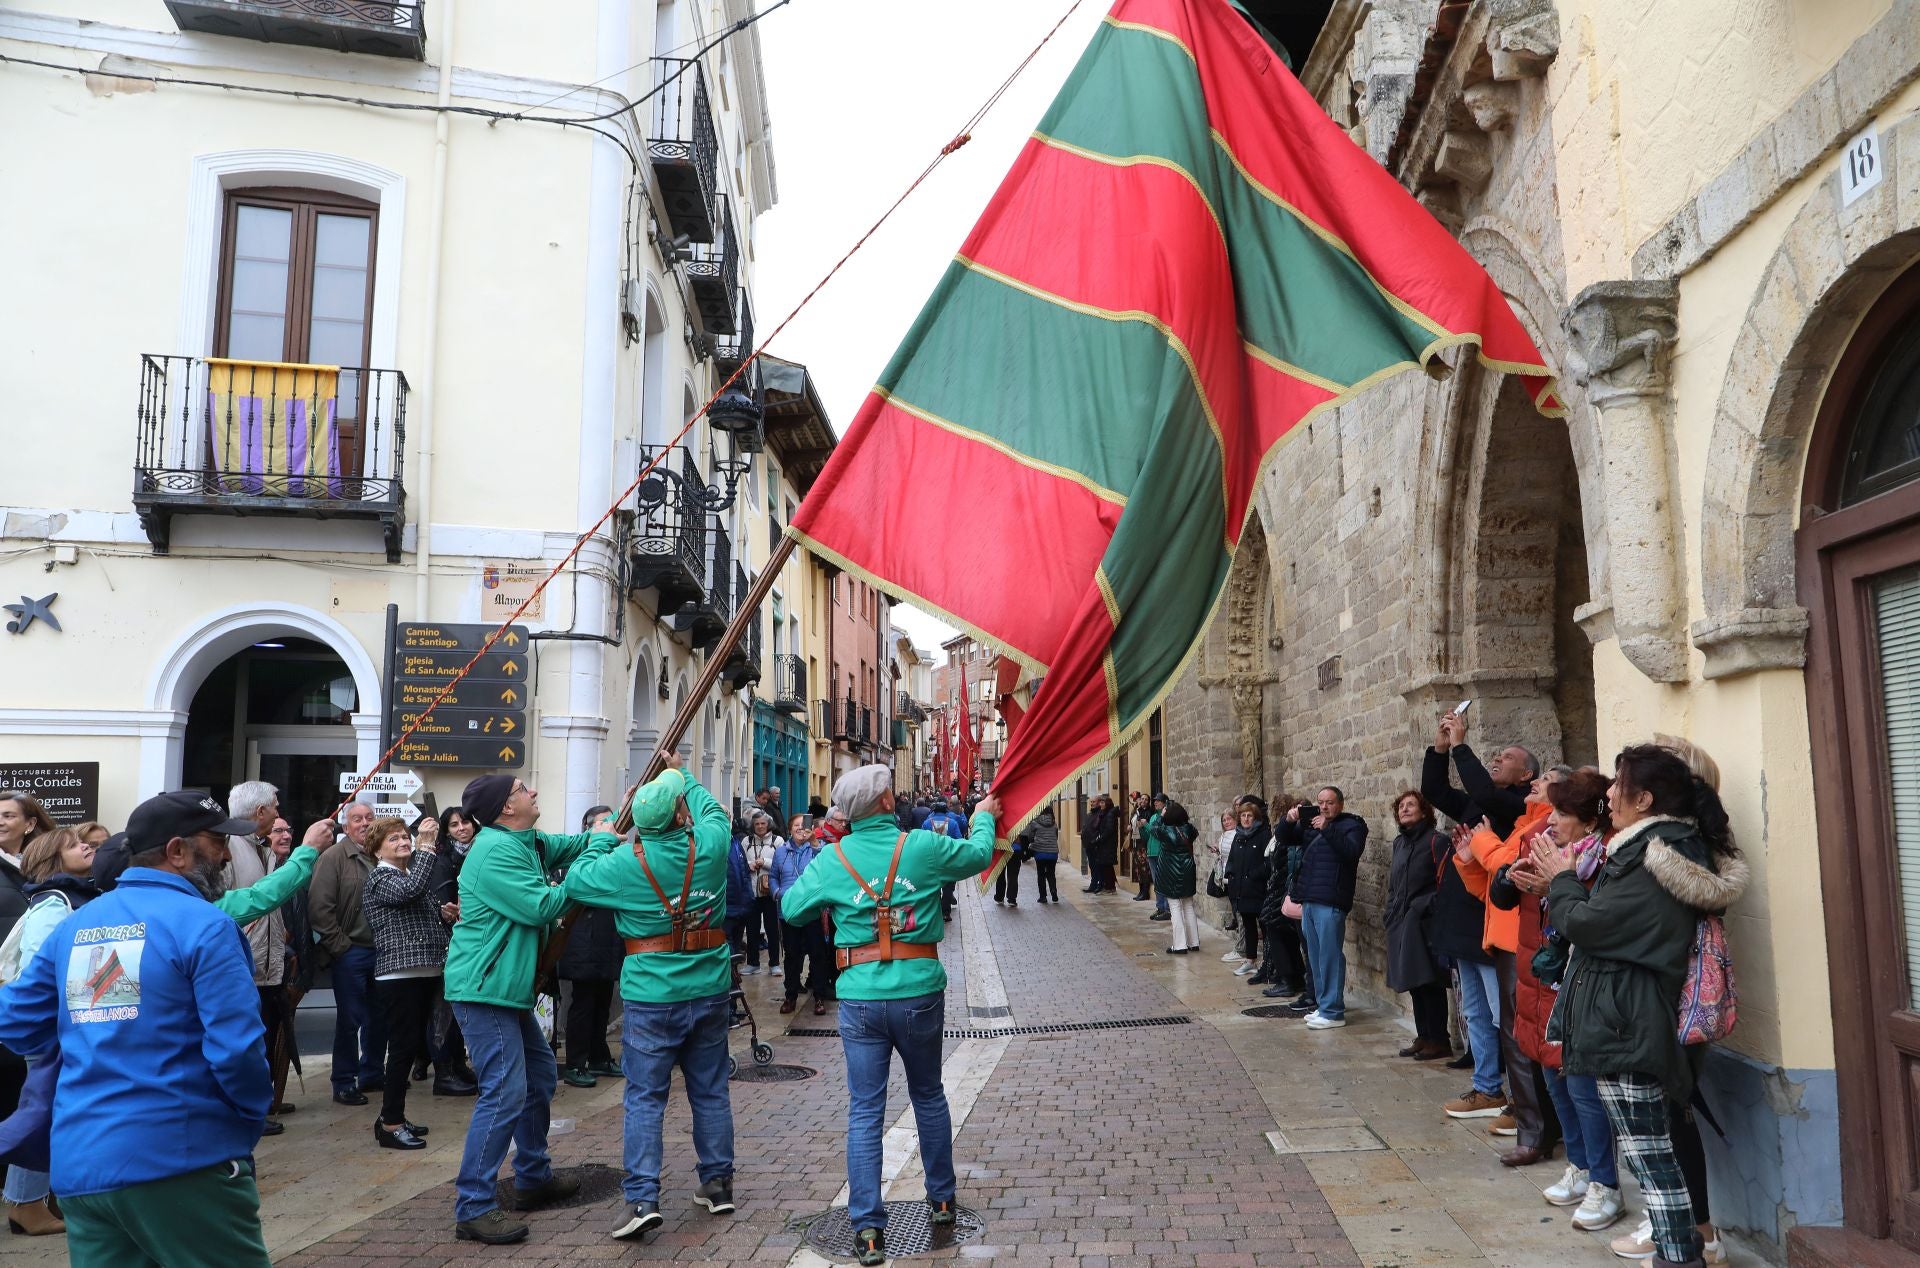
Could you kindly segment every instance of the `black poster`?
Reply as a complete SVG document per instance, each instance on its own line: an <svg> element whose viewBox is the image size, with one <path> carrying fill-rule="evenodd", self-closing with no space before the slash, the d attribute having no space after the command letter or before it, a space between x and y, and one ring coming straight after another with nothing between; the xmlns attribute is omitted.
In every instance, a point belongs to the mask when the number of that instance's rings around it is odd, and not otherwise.
<svg viewBox="0 0 1920 1268"><path fill-rule="evenodd" d="M35 797L58 825L70 825L98 818L100 762L74 762L38 764L0 764L0 790L24 791Z"/></svg>

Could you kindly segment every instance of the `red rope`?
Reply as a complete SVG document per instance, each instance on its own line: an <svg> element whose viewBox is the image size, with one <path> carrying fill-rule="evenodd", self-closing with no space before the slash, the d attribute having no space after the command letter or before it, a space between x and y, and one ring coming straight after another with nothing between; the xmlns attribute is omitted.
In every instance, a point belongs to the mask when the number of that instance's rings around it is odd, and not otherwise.
<svg viewBox="0 0 1920 1268"><path fill-rule="evenodd" d="M946 158L969 142L972 131L1007 92L1015 81L1078 8L1082 0L1072 0L1065 12L964 125L896 199L754 349L685 424L640 471L590 528L581 533L574 545L491 635L369 770L334 811L336 820L381 771L387 769L396 753L558 575L568 567L584 547L708 411L712 404L732 385L857 252L861 249Z"/></svg>

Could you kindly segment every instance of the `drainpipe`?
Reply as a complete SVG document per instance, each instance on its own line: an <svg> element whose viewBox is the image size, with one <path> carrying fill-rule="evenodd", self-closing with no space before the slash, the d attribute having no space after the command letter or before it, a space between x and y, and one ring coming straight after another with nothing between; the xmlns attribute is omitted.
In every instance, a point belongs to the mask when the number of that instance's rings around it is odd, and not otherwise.
<svg viewBox="0 0 1920 1268"><path fill-rule="evenodd" d="M414 610L415 620L429 620L430 537L435 421L437 410L437 362L450 119L451 83L454 61L454 22L450 11L437 47L440 59L436 100L434 154L431 178L424 360L420 391L425 401L418 436L418 469Z"/></svg>

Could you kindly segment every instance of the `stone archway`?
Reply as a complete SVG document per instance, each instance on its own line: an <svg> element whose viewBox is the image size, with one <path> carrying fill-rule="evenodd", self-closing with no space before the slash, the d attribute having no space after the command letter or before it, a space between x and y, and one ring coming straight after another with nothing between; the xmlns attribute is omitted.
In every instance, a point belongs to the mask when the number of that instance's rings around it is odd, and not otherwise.
<svg viewBox="0 0 1920 1268"><path fill-rule="evenodd" d="M1887 171L1881 187L1843 209L1835 180L1820 179L1794 217L1764 272L1730 354L1708 444L1701 522L1701 571L1705 616L1692 627L1692 644L1705 655L1705 676L1710 679L1770 668L1800 668L1805 662L1808 615L1797 599L1794 534L1800 516L1801 472L1829 374L1862 315L1900 272L1920 257L1920 200L1899 196L1920 182L1920 116L1909 115L1882 134Z"/></svg>

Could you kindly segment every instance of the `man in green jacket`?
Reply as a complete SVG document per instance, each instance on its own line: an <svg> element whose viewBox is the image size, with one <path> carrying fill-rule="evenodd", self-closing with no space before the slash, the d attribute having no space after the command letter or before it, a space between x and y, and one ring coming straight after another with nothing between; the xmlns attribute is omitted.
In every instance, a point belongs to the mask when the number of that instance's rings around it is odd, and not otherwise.
<svg viewBox="0 0 1920 1268"><path fill-rule="evenodd" d="M668 758L668 768L634 795L631 816L641 847L614 850L575 865L563 886L570 901L612 909L627 952L619 984L623 1001L622 1067L627 1079L624 1123L625 1209L611 1233L617 1239L644 1235L664 1223L658 1207L664 1119L672 1072L677 1064L683 1071L701 1183L695 1198L714 1214L732 1213L734 1164L727 1039L732 968L724 921L731 828L727 811L681 770L677 752Z"/></svg>
<svg viewBox="0 0 1920 1268"><path fill-rule="evenodd" d="M480 828L459 876L460 918L453 927L445 969L444 992L460 1024L480 1084L456 1183L456 1234L459 1239L500 1245L526 1238L529 1226L499 1209L494 1186L511 1138L515 1148L515 1208L527 1211L576 1193L579 1181L553 1176L547 1146L551 1101L558 1079L554 1054L533 1016L540 945L569 902L563 889L548 883L549 870L611 850L619 840L609 833L549 834L534 830L539 813L536 792L511 775L490 775L469 782L460 803Z"/></svg>
<svg viewBox="0 0 1920 1268"><path fill-rule="evenodd" d="M892 1053L899 1052L917 1125L932 1224L953 1224L956 1187L950 1116L941 1076L946 976L936 947L944 934L941 886L983 872L992 857L1000 800L991 794L978 803L967 838L942 836L923 830L901 831L895 823L891 767L869 764L846 774L833 787L833 799L851 821L851 832L824 850L782 897L782 918L797 923L829 910L834 917L841 1033L849 1080L848 1151L849 1215L861 1264L882 1264L887 1217L880 1190L886 1092Z"/></svg>

